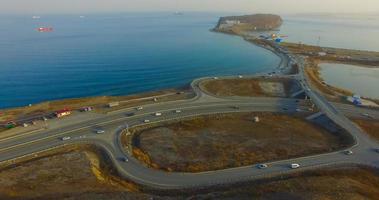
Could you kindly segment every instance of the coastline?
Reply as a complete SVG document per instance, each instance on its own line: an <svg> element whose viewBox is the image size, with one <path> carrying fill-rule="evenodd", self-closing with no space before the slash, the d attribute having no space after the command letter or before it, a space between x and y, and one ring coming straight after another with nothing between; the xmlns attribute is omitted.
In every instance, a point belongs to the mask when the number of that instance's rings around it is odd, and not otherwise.
<svg viewBox="0 0 379 200"><path fill-rule="evenodd" d="M274 42L259 40L248 35L241 33L236 33L229 31L224 31L214 28L209 31L230 35L239 36L244 40L256 46L269 51L278 57L280 60L279 64L273 69L275 73L280 74L292 74L296 67L292 65L291 59L288 53L278 50L279 46L275 46ZM78 109L79 107L71 104L76 104L72 102L79 102L83 100L87 102L92 102L99 98L103 99L107 99L107 103L114 101L138 101L138 99L142 97L150 100L154 98L154 95L162 93L166 93L168 90L172 93L180 93L184 91L181 89L167 89L165 90L160 90L143 93L138 93L126 96L113 96L91 97L87 97L64 99L59 100L42 102L31 106L33 107L40 107L41 105L48 104L52 102L56 104L64 105L57 109L61 109L67 107L74 107L74 109ZM14 112L15 113L21 113L24 115L36 115L33 111L28 114L26 110L30 109L31 108L27 106L23 107L14 107L10 108L0 109L0 122L13 119L3 119L7 116L2 113L11 113L12 116ZM353 93L348 90L331 86L330 87L333 91L341 93L348 94ZM345 51L363 52L372 54L378 52L374 52L355 50L351 50L341 49ZM272 69L265 72L256 73L257 75L269 73L273 71ZM188 85L186 85L185 93L193 93L193 91L188 91ZM322 79L318 75L318 82L322 83ZM48 112L52 112L55 110L43 110L42 111ZM291 43L285 43L288 45L296 45ZM88 103L88 106L93 106L93 104ZM352 64L350 63L342 62L345 64ZM131 107L135 105L133 104L128 106ZM36 110L41 111L41 109L37 108ZM330 49L338 49L336 48L327 48ZM373 101L378 102L375 98ZM103 101L102 105L106 103Z"/></svg>
<svg viewBox="0 0 379 200"><path fill-rule="evenodd" d="M350 96L354 94L350 89L333 86L325 83L320 74L320 70L319 64L324 63L346 64L360 67L373 68L379 68L379 52L348 49L328 47L315 46L303 44L301 45L287 42L280 46L287 47L292 54L306 58L307 64L307 68L306 66L308 76L312 75L313 84L325 95L332 101L341 102L346 102L345 97ZM242 32L225 31L214 28L213 31L226 34L238 36L242 37L245 40L259 47L264 48L272 52L281 58L281 64L278 68L283 67L283 62L287 62L285 65L289 68L291 58L288 57L288 54L278 50L279 46L270 41L256 39L247 35ZM361 97L364 99L379 104L379 99L368 97ZM325 55L319 55L320 52L325 52Z"/></svg>
<svg viewBox="0 0 379 200"><path fill-rule="evenodd" d="M183 86L177 86L177 88L170 88L162 90L155 90L147 92L141 93L137 93L125 96L105 96L83 97L76 98L60 99L52 101L45 101L29 106L12 107L8 108L0 109L0 121L13 121L16 119L6 119L9 115L22 114L37 116L35 115L41 115L40 111L43 110L50 113L56 110L67 108L78 109L85 105L77 105L79 101L88 102L86 106L93 106L98 107L96 101L101 101L101 104L105 104L105 101L109 102L120 101L137 101L141 98L149 98L149 102L158 94L173 93L181 93L185 92L187 94L194 92L188 90L190 84L187 84ZM286 68L289 62L289 58L284 54L280 53L269 47L255 43L247 38L242 37L245 41L251 43L251 44L269 51L279 58L280 60L277 66L272 69L265 71L257 73L255 74L263 74L271 72L274 70L278 72L282 69ZM42 107L50 106L50 104L61 105L57 107L53 105L54 109L48 109L46 110L40 108ZM29 113L24 113L28 110L34 110ZM211 29L212 32L222 33ZM38 114L33 112L38 109ZM232 35L239 36L234 34L229 34ZM131 108L134 105L130 105Z"/></svg>

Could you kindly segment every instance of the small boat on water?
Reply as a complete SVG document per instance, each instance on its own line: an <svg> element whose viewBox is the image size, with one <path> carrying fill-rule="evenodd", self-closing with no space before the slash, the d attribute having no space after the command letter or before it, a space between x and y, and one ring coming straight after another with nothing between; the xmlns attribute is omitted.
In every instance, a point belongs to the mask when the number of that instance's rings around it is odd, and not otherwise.
<svg viewBox="0 0 379 200"><path fill-rule="evenodd" d="M40 19L42 17L38 16L32 16L32 19Z"/></svg>
<svg viewBox="0 0 379 200"><path fill-rule="evenodd" d="M52 32L53 30L53 28L51 27L40 27L36 30L39 32Z"/></svg>

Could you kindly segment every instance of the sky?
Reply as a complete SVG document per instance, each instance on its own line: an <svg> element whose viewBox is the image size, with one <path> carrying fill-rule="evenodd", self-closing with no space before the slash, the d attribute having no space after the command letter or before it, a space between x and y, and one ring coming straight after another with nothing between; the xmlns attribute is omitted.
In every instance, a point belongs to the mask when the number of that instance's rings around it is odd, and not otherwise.
<svg viewBox="0 0 379 200"><path fill-rule="evenodd" d="M0 0L0 13L23 14L41 14L48 13L52 14L89 13L107 12L156 11L192 11L233 12L256 13L290 14L305 13L379 13L379 0Z"/></svg>

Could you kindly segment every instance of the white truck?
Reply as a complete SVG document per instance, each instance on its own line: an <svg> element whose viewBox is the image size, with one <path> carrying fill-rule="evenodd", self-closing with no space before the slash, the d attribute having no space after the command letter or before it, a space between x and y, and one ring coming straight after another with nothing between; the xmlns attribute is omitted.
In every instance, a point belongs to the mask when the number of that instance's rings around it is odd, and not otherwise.
<svg viewBox="0 0 379 200"><path fill-rule="evenodd" d="M67 136L61 138L62 141L66 141L71 139L71 137Z"/></svg>
<svg viewBox="0 0 379 200"><path fill-rule="evenodd" d="M154 114L156 115L154 116L162 116L162 113L158 112Z"/></svg>
<svg viewBox="0 0 379 200"><path fill-rule="evenodd" d="M300 167L300 165L296 163L292 164L290 166L291 169L296 169Z"/></svg>

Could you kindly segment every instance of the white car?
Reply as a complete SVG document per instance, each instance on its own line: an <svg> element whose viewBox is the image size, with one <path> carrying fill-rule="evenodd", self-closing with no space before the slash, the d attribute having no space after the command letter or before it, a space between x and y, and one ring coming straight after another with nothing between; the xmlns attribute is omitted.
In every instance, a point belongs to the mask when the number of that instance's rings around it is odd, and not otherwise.
<svg viewBox="0 0 379 200"><path fill-rule="evenodd" d="M353 153L353 151L349 150L348 150L344 152L346 155L352 155Z"/></svg>
<svg viewBox="0 0 379 200"><path fill-rule="evenodd" d="M64 137L62 137L61 140L63 141L70 140L72 138L68 136Z"/></svg>
<svg viewBox="0 0 379 200"><path fill-rule="evenodd" d="M181 110L175 110L175 113L181 113Z"/></svg>
<svg viewBox="0 0 379 200"><path fill-rule="evenodd" d="M239 75L238 78L240 78L240 79L244 77L241 75Z"/></svg>
<svg viewBox="0 0 379 200"><path fill-rule="evenodd" d="M372 119L373 119L373 117L367 113L362 113L362 116Z"/></svg>
<svg viewBox="0 0 379 200"><path fill-rule="evenodd" d="M102 134L106 132L103 130L97 130L96 133L98 134Z"/></svg>
<svg viewBox="0 0 379 200"><path fill-rule="evenodd" d="M291 170L292 169L296 169L300 167L300 165L296 163L294 163L290 165Z"/></svg>
<svg viewBox="0 0 379 200"><path fill-rule="evenodd" d="M269 166L266 164L260 164L256 166L260 169L265 169Z"/></svg>
<svg viewBox="0 0 379 200"><path fill-rule="evenodd" d="M146 120L145 118L144 123L149 123L151 121L147 119Z"/></svg>
<svg viewBox="0 0 379 200"><path fill-rule="evenodd" d="M162 116L162 113L158 113L160 112L156 113L155 112L155 116Z"/></svg>
<svg viewBox="0 0 379 200"><path fill-rule="evenodd" d="M212 78L215 80L220 79L217 77Z"/></svg>
<svg viewBox="0 0 379 200"><path fill-rule="evenodd" d="M136 110L143 110L143 107L137 107Z"/></svg>

